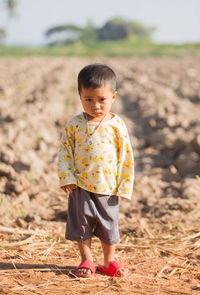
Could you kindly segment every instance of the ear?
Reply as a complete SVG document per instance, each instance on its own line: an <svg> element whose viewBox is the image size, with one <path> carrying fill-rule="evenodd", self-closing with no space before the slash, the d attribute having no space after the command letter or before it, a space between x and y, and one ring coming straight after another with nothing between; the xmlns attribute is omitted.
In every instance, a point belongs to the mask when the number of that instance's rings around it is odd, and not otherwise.
<svg viewBox="0 0 200 295"><path fill-rule="evenodd" d="M115 100L117 95L117 91L114 91L113 96L113 100Z"/></svg>

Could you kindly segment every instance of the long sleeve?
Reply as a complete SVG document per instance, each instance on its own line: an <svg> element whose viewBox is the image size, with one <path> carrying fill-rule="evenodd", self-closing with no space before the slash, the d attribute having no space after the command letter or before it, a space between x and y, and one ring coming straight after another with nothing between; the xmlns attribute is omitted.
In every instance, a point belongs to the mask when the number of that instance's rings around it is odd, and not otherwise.
<svg viewBox="0 0 200 295"><path fill-rule="evenodd" d="M66 185L73 184L77 184L77 181L74 175L74 150L75 142L74 129L73 122L69 122L66 126L62 137L60 149L58 159L58 172L60 183L60 187Z"/></svg>
<svg viewBox="0 0 200 295"><path fill-rule="evenodd" d="M131 200L134 174L133 165L133 158L132 149L129 138L127 129L125 124L121 118L114 114L113 115L112 119L102 122L100 127L96 128L99 123L97 122L87 122L83 112L71 118L68 122L65 128L62 139L59 155L58 172L60 180L60 186L74 184L88 191L104 195L114 195ZM87 131L87 127L96 130L92 136L88 136Z"/></svg>
<svg viewBox="0 0 200 295"><path fill-rule="evenodd" d="M118 140L119 140L118 145L118 166L117 187L117 195L123 198L130 199L131 199L132 195L133 186L134 178L134 160L133 156L132 149L126 126L124 124L123 129L123 130L120 134Z"/></svg>

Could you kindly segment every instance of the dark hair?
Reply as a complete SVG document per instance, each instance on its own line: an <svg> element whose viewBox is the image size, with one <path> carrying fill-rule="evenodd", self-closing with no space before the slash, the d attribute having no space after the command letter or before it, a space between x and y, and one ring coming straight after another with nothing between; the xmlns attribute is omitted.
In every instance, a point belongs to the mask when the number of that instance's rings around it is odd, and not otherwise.
<svg viewBox="0 0 200 295"><path fill-rule="evenodd" d="M111 68L106 65L98 63L94 63L96 64L90 64L86 66L79 72L78 79L78 90L80 94L81 92L81 88L83 87L87 89L90 88L94 89L99 87L105 84L109 84L111 90L115 91L116 89L116 76L114 72Z"/></svg>

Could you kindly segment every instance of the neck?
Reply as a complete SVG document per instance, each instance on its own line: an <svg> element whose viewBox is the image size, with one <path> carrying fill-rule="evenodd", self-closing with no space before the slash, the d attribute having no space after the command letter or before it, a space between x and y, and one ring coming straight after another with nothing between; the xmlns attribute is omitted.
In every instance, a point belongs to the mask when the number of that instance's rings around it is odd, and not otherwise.
<svg viewBox="0 0 200 295"><path fill-rule="evenodd" d="M85 112L85 117L87 121L98 122L102 122L106 120L106 119L110 119L111 116L110 113L105 114L104 116L99 118L97 117L93 117L86 113Z"/></svg>

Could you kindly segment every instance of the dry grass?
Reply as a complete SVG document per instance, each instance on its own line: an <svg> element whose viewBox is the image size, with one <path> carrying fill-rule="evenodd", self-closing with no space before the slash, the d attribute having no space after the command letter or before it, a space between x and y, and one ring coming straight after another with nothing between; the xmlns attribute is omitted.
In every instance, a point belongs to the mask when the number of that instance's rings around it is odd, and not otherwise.
<svg viewBox="0 0 200 295"><path fill-rule="evenodd" d="M178 232L176 236L169 233L166 235L155 236L155 233L151 233L146 224L140 223L141 231L145 231L147 235L142 238L135 239L133 235L124 235L118 247L116 258L124 262L130 268L130 274L124 278L112 278L98 274L92 279L86 279L76 278L73 274L73 270L79 262L79 256L77 248L73 248L75 244L64 240L64 228L60 233L53 230L42 231L14 228L0 227L1 234L0 255L1 259L0 268L0 275L1 281L0 294L189 294L199 294L200 288L200 232L197 232L193 229L185 230L184 235ZM93 244L93 252L96 266L102 260L102 256L100 244L98 240L94 237Z"/></svg>

